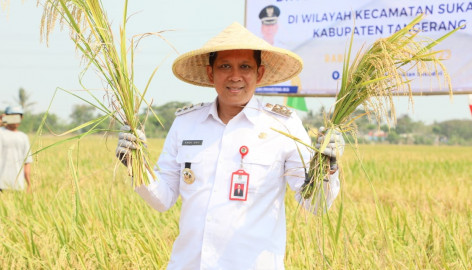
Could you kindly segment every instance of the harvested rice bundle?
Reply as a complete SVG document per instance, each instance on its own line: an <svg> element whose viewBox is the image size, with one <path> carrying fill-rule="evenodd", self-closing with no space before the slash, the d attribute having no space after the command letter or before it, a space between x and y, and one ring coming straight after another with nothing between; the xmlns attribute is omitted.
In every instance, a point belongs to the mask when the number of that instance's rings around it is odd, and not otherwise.
<svg viewBox="0 0 472 270"><path fill-rule="evenodd" d="M95 69L108 88L107 93L110 104L107 106L89 92L99 105L95 105L90 102L85 101L101 110L105 116L89 122L69 131L70 132L86 126L96 127L101 122L111 117L123 125L128 125L132 134L137 137L136 148L124 163L127 165L129 174L133 177L133 182L135 186L149 183L149 176L156 178L155 174L150 166L148 151L138 133L138 129L144 126L138 118L138 113L143 102L150 106L143 98L155 73L157 68L152 73L143 92L139 91L135 85L133 68L134 50L142 37L150 35L160 35L156 33L149 33L134 37L127 47L126 32L127 10L128 1L125 1L122 26L120 28L120 33L118 45L115 41L109 21L99 0L39 0L38 4L43 6L44 10L41 22L41 36L47 40L57 21L62 25L66 25L70 32L70 37L74 41L76 48L82 55L86 66L84 73L91 67Z"/></svg>
<svg viewBox="0 0 472 270"><path fill-rule="evenodd" d="M414 29L415 25L425 17L420 15L402 29L389 37L378 39L366 50L360 50L349 67L352 45L352 36L344 62L341 86L330 118L326 118L325 126L327 130L325 136L324 144L319 147L309 146L315 153L310 161L307 176L302 189L302 196L306 199L315 200L322 191L321 184L330 175L330 158L322 154L334 133L339 133L343 134L349 132L356 140L356 127L354 122L356 118L352 115L361 104L367 115L375 117L379 123L385 119L389 125L391 121L395 122L395 109L392 97L399 95L408 95L412 101L411 81L405 76L408 71L416 70L417 74L429 73L441 74L437 71L442 71L446 86L452 95L450 79L445 67L437 55L439 51L431 51L432 48L460 28L455 29L438 39L434 40L418 37L419 32ZM441 79L436 75L439 82Z"/></svg>

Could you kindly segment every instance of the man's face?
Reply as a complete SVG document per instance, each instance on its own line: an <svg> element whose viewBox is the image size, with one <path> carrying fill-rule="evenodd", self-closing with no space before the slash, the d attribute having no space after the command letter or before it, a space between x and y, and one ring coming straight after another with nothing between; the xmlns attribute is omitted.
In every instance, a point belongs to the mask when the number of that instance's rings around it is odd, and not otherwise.
<svg viewBox="0 0 472 270"><path fill-rule="evenodd" d="M264 73L264 65L257 68L257 64L254 58L254 50L229 50L227 51L219 51L215 60L213 66L207 66L207 74L211 83L213 83L218 94L218 100L219 106L243 106L247 104L255 92L256 84L260 82Z"/></svg>

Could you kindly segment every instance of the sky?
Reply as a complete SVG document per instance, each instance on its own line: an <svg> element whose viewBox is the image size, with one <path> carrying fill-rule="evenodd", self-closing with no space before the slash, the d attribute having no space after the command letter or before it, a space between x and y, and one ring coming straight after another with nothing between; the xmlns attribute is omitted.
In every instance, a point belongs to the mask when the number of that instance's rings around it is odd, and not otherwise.
<svg viewBox="0 0 472 270"><path fill-rule="evenodd" d="M146 99L154 105L162 105L171 101L176 101L196 103L213 101L216 96L215 89L187 84L175 78L171 70L172 63L178 55L199 48L207 41L235 21L244 25L245 0L208 0L202 1L180 0L140 0L130 2L128 8L129 19L127 25L127 34L128 38L138 34L168 30L162 33L163 38L151 37L143 40L135 53L135 81L139 89L143 90L152 71L159 66L157 73L151 83ZM20 87L24 88L31 96L31 100L37 102L32 108L33 113L45 112L50 104L50 111L68 121L73 105L85 103L60 89L71 91L91 101L91 96L85 92L79 82L79 75L84 67L66 31L57 26L50 36L48 45L40 40L40 23L43 10L37 6L37 0L11 1L5 6L6 0L0 0L0 78L0 109L14 104ZM398 117L407 114L415 121L422 121L427 124L454 119L471 119L467 95L454 95L452 99L448 96L414 96L414 107L403 97L394 98ZM103 0L105 9L114 29L118 32L118 28L122 23L123 1L113 0ZM89 71L82 80L85 87L91 90L92 94L106 102L101 81L96 73ZM334 102L334 98L306 97L308 108L317 112L320 107L330 108ZM283 104L283 97L260 97L264 101Z"/></svg>

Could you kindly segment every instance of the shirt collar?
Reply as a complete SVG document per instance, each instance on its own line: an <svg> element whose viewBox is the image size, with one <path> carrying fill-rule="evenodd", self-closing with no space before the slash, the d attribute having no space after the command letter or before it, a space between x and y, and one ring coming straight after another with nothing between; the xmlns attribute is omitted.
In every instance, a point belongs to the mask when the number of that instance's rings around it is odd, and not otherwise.
<svg viewBox="0 0 472 270"><path fill-rule="evenodd" d="M217 96L213 102L212 102L210 106L207 114L203 116L200 122L202 122L210 118L210 117L214 118L212 119L218 121L222 122L221 121L218 116L217 105Z"/></svg>
<svg viewBox="0 0 472 270"><path fill-rule="evenodd" d="M246 117L249 121L255 125L258 125L257 120L261 118L257 117L259 116L262 109L261 103L254 95L245 107L242 112Z"/></svg>
<svg viewBox="0 0 472 270"><path fill-rule="evenodd" d="M217 96L211 105L208 113L208 116L212 115L214 119L220 119L218 118L217 103Z"/></svg>
<svg viewBox="0 0 472 270"><path fill-rule="evenodd" d="M257 124L258 115L262 108L261 103L255 96L253 96L248 103L244 108L241 113L252 123L255 125ZM219 118L217 108L217 99L216 97L214 101L211 105L208 111L208 114L203 117L201 121L202 122L206 120L211 116L214 120L218 121L222 121Z"/></svg>

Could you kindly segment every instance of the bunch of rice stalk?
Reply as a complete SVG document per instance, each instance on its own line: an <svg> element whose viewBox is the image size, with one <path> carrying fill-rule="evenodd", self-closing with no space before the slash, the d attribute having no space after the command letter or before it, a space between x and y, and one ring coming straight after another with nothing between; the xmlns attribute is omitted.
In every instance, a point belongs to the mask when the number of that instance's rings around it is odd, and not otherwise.
<svg viewBox="0 0 472 270"><path fill-rule="evenodd" d="M150 166L149 155L144 143L140 141L137 132L143 126L138 117L139 110L143 102L150 106L143 98L158 67L153 71L143 92L139 91L134 83L133 61L135 48L143 36L155 34L159 36L159 33L148 33L137 37L136 44L134 36L127 48L126 33L127 9L128 1L125 1L122 26L120 28L120 33L118 45L116 45L109 21L105 13L100 0L38 0L38 4L43 6L44 10L41 22L41 36L47 40L57 21L69 28L71 38L74 42L78 51L82 54L86 66L84 73L91 67L95 69L107 87L107 93L110 103L108 107L87 90L99 105L98 107L87 100L83 100L104 112L105 116L81 125L65 133L68 133L89 126L93 128L110 117L122 124L130 126L131 132L137 139L137 150L131 150L131 156L127 159L128 172L133 178L134 186L149 183L148 172L155 179L155 174Z"/></svg>
<svg viewBox="0 0 472 270"><path fill-rule="evenodd" d="M314 202L322 190L323 179L328 179L330 172L330 158L323 153L334 131L340 132L342 134L349 132L356 140L356 127L354 121L361 116L354 117L353 114L358 107L362 105L367 115L375 117L379 123L385 118L390 125L390 121L396 122L393 96L400 95L408 95L412 101L411 81L407 79L406 73L411 70L415 70L419 74L435 72L443 71L445 82L451 95L452 91L450 79L445 67L437 56L439 51L432 51L431 49L460 28L454 30L436 40L418 38L419 31L414 29L415 24L422 20L424 16L420 15L399 31L386 38L381 38L376 41L366 50L360 50L349 67L353 38L352 34L347 54L344 61L341 86L330 119L325 118L325 126L327 130L324 143L319 149L308 145L315 153L309 163L308 173L302 189L303 198L310 199Z"/></svg>

